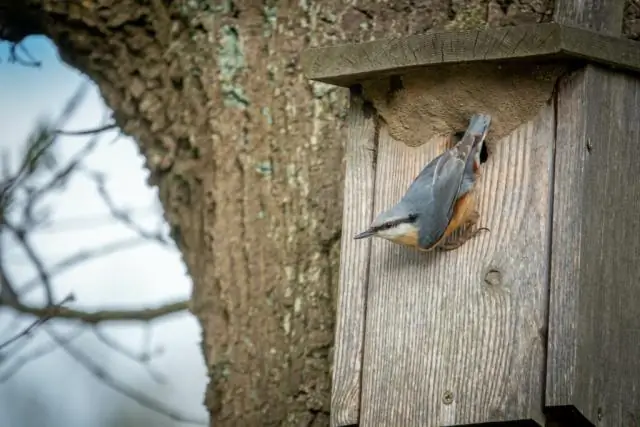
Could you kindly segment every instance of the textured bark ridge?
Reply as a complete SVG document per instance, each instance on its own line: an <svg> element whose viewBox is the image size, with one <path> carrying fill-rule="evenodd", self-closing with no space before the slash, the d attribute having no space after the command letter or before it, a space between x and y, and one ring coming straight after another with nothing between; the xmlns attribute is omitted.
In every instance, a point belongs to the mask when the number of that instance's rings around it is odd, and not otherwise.
<svg viewBox="0 0 640 427"><path fill-rule="evenodd" d="M45 33L57 43L64 60L86 73L96 82L124 132L135 137L146 157L152 182L159 186L161 199L194 281L192 309L204 327L202 346L210 377L206 403L215 426L328 425L331 353L342 203L342 147L346 94L343 89L307 82L298 65L299 52L309 46L411 34L438 28L468 28L480 25L508 25L549 20L551 0L511 1L420 0L368 1L328 0L324 1L86 0L70 1L48 0L0 0L0 28L4 38L17 38L32 33Z"/></svg>

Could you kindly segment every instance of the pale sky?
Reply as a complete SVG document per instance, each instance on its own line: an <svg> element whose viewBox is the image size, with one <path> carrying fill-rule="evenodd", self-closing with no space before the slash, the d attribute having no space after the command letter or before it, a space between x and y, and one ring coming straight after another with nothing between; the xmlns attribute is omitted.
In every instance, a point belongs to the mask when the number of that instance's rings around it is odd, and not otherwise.
<svg viewBox="0 0 640 427"><path fill-rule="evenodd" d="M150 411L105 386L59 348L52 353L28 364L6 381L1 380L14 361L50 341L43 330L28 338L28 343L17 355L8 347L9 359L0 352L0 427L89 427L112 426L116 416L123 413L148 414L153 425L159 427L193 425L174 422ZM178 250L151 242L77 267L54 279L55 297L60 300L72 291L77 300L69 306L89 310L113 307L141 307L147 304L155 305L190 296L192 284ZM200 348L201 330L194 317L187 313L156 321L151 328L152 347L162 347L164 352L153 359L151 366L166 377L166 382L160 385L152 380L144 367L129 360L105 346L88 330L70 345L81 349L119 381L191 417L206 420L207 414L202 403L207 380ZM42 64L39 69L8 63L8 44L0 42L0 120L3 138L0 142L0 149L18 150L36 119L43 115L56 115L86 77L59 61L55 47L44 37L30 37L23 44ZM110 220L108 211L91 181L79 176L50 201L52 224L34 234L34 246L48 265L83 250L134 236L127 228ZM156 190L146 184L147 171L143 169L143 160L131 138L122 137L110 144L116 133L105 134L101 144L85 164L106 174L108 191L121 209L135 209L135 222L152 231L162 222ZM99 125L107 110L96 87L92 83L92 90L67 126L70 130L85 129ZM138 324L108 324L100 329L112 338L134 350L141 349L145 341L145 328ZM5 241L4 246L14 282L23 283L34 277L35 271L17 245ZM11 329L14 313L0 307L0 343L28 325L34 318L26 318ZM61 159L68 159L86 144L87 137L60 137L58 148ZM52 322L48 324L61 334L73 330L72 323ZM35 290L26 302L42 303L42 295Z"/></svg>

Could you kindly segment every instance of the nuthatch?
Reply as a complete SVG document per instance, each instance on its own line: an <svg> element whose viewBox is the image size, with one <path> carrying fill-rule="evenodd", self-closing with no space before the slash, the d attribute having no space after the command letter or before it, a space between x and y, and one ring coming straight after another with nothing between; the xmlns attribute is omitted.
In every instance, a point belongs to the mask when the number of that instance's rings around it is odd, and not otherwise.
<svg viewBox="0 0 640 427"><path fill-rule="evenodd" d="M372 223L368 229L356 235L355 240L375 236L424 251L433 249L448 250L456 249L485 228L473 229L479 218L472 191L474 187L480 162L480 154L491 120L490 115L474 114L471 119L468 127L461 140L427 164L409 187L406 193L397 204L379 215ZM460 229L465 230L456 238L451 238L452 233Z"/></svg>

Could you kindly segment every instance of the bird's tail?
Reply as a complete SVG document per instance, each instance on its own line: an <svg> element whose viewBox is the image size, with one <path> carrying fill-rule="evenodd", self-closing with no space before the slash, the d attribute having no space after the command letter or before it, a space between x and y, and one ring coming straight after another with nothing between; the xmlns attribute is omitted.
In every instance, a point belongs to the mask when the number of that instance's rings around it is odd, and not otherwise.
<svg viewBox="0 0 640 427"><path fill-rule="evenodd" d="M472 116L467 129L463 137L463 141L470 143L471 147L470 148L473 155L475 165L474 169L480 166L480 155L483 145L485 137L489 129L491 122L491 116L487 114L483 114L477 113Z"/></svg>

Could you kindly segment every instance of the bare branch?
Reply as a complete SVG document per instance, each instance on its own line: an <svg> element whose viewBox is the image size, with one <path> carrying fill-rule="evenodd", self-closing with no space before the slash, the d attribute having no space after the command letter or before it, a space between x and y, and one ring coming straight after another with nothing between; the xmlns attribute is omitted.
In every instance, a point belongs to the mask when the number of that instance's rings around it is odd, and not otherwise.
<svg viewBox="0 0 640 427"><path fill-rule="evenodd" d="M21 313L31 315L42 318L51 318L75 320L90 324L97 324L106 322L123 321L138 321L147 322L155 320L162 317L188 310L189 306L189 300L181 300L156 307L134 310L130 309L87 311L71 309L64 307L57 306L35 307L20 303L8 306Z"/></svg>
<svg viewBox="0 0 640 427"><path fill-rule="evenodd" d="M104 369L91 359L88 355L66 343L50 328L45 325L46 331L66 352L71 357L79 364L85 368L89 373L99 380L105 385L114 390L133 400L142 406L168 417L173 420L186 423L202 425L206 425L206 420L197 419L181 413L175 409L168 408L165 404L157 401L126 385L119 382Z"/></svg>
<svg viewBox="0 0 640 427"><path fill-rule="evenodd" d="M153 240L164 245L172 245L172 241L166 238L159 232L149 232L143 229L135 223L126 211L118 208L105 187L103 180L94 174L91 177L95 180L97 189L102 198L110 211L111 215L137 234L144 239Z"/></svg>
<svg viewBox="0 0 640 427"><path fill-rule="evenodd" d="M13 336L3 343L0 343L0 350L5 348L22 338L30 335L33 330L42 324L49 320L49 317L42 317L33 322L26 328L22 331Z"/></svg>
<svg viewBox="0 0 640 427"><path fill-rule="evenodd" d="M86 215L69 216L62 218L57 218L50 222L37 224L37 229L39 233L58 233L68 231L76 231L84 229L94 229L98 227L109 226L120 223L110 214L92 214ZM152 214L158 216L157 208L151 206L141 207L130 207L126 209L122 209L122 212L129 216L141 215L147 217Z"/></svg>
<svg viewBox="0 0 640 427"><path fill-rule="evenodd" d="M56 130L55 133L59 135L72 136L83 136L95 134L111 130L119 128L116 123L111 123L109 124L92 129L84 130L69 131L65 130Z"/></svg>
<svg viewBox="0 0 640 427"><path fill-rule="evenodd" d="M75 110L86 94L88 84L82 84L74 94L67 102L62 112L56 121L52 124L47 120L41 120L38 126L30 137L26 148L26 152L16 173L11 176L3 177L0 187L0 209L3 209L10 199L15 189L28 177L34 172L38 159L42 158L51 148L57 140L57 136L53 133L53 129L61 127Z"/></svg>
<svg viewBox="0 0 640 427"><path fill-rule="evenodd" d="M16 303L18 300L18 295L14 287L6 273L6 270L4 264L4 259L1 255L4 255L4 248L2 240L0 239L0 304L9 303Z"/></svg>
<svg viewBox="0 0 640 427"><path fill-rule="evenodd" d="M96 147L100 139L100 135L94 135L88 143L77 153L75 155L67 165L56 173L54 175L46 184L42 185L35 191L29 195L29 198L24 209L24 212L28 225L33 225L33 210L37 202L45 195L49 193L54 189L65 182L69 177L79 166L82 160L84 160Z"/></svg>
<svg viewBox="0 0 640 427"><path fill-rule="evenodd" d="M17 228L5 220L4 227L13 233L24 250L31 262L35 265L40 283L44 289L48 305L53 304L53 293L51 283L44 264L27 240L27 235L25 231ZM18 303L16 300L14 303Z"/></svg>
<svg viewBox="0 0 640 427"><path fill-rule="evenodd" d="M80 349L71 346L70 342L90 326L98 340L104 345L127 358L144 366L153 380L159 383L165 382L164 376L149 365L153 354L147 341L141 352L135 351L103 333L97 326L117 322L150 322L172 314L189 310L189 299L141 309L116 309L92 311L76 309L62 306L69 298L58 304L54 304L53 277L82 263L153 241L166 245L173 245L173 240L164 237L161 231L147 231L138 225L127 210L119 208L108 192L101 176L86 170L82 163L97 145L104 133L116 129L117 125L111 122L94 129L78 130L63 130L64 124L74 111L84 96L87 85L83 85L66 104L62 112L56 120L41 120L33 131L17 173L0 178L0 231L12 232L30 263L36 268L36 275L19 289L9 282L3 262L4 253L0 247L0 308L7 307L22 315L35 316L37 319L21 331L0 345L0 363L4 368L0 374L0 382L6 381L27 364L60 348L107 386L132 399L141 405L177 421L205 425L205 420L196 420L178 412L118 381ZM112 216L137 234L136 238L110 243L97 248L81 251L48 267L31 242L30 235L41 224L46 223L47 214L42 215L40 203L48 194L63 187L71 175L77 172L84 172L95 180L97 188ZM90 140L62 167L58 166L59 161L50 150L62 135L73 136L90 136ZM52 341L24 355L20 352L29 344L19 338L32 336L35 330L47 332ZM49 320L58 320L63 319L73 321L79 325L76 333L63 337L50 327ZM36 288L43 288L47 300L44 306L31 305L24 302L25 294ZM13 212L19 204L21 218L19 224L6 220L8 208L12 209L10 217L14 218ZM38 174L40 170L49 171L48 175Z"/></svg>

